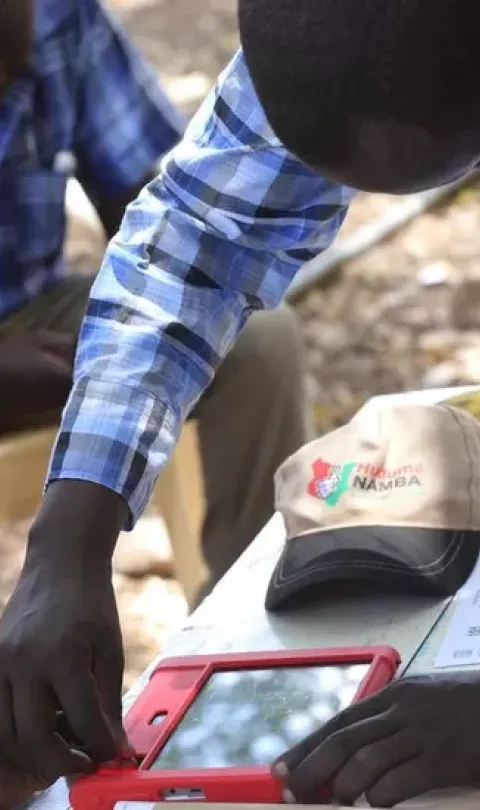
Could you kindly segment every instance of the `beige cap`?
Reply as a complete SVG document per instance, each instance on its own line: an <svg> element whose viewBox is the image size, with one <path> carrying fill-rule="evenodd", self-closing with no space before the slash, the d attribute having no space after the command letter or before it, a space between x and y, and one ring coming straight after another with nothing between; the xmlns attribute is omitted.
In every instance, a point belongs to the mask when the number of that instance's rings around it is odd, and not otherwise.
<svg viewBox="0 0 480 810"><path fill-rule="evenodd" d="M480 423L467 412L448 405L397 405L380 407L377 412L360 415L343 427L306 445L282 465L275 478L276 507L284 516L287 532L286 546L271 580L266 601L268 610L281 607L306 588L319 591L318 585L333 580L369 580L386 589L445 596L454 593L467 578L480 552Z"/></svg>

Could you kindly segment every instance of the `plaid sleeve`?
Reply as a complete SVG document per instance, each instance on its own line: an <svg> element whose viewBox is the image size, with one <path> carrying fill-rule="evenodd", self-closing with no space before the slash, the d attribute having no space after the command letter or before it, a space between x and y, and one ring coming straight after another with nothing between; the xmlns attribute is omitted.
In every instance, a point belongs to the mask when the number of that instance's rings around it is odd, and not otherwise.
<svg viewBox="0 0 480 810"><path fill-rule="evenodd" d="M77 92L76 151L79 167L79 178L94 201L100 196L114 195L139 184L153 168L160 157L171 149L178 141L185 128L185 121L161 88L158 77L137 51L120 26L106 11L99 0L82 0L78 4L78 36L76 74Z"/></svg>
<svg viewBox="0 0 480 810"><path fill-rule="evenodd" d="M185 419L253 310L278 305L301 264L332 243L354 192L324 180L287 153L270 130L254 91L241 52L222 75L217 86L190 125L183 140L164 161L161 175L144 189L136 201L128 207L120 232L110 245L92 293L79 344L74 385L65 413L50 471L50 479L73 478L97 482L120 493L129 503L133 522L145 507L157 475L170 454Z"/></svg>

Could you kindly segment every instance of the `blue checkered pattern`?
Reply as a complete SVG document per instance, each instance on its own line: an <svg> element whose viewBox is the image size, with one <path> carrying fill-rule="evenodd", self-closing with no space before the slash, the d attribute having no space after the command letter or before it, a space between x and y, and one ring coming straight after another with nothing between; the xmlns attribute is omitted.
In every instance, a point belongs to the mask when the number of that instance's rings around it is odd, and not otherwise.
<svg viewBox="0 0 480 810"><path fill-rule="evenodd" d="M271 131L256 96L241 52L237 54L188 128L184 139L164 160L160 176L147 186L128 210L120 232L111 243L92 294L79 345L74 387L65 414L51 468L50 479L72 478L101 483L122 495L129 504L133 522L144 508L156 478L171 451L182 424L253 311L278 305L302 263L327 247L335 237L354 192L324 180L288 153Z"/></svg>
<svg viewBox="0 0 480 810"><path fill-rule="evenodd" d="M71 153L76 160L78 177L93 201L124 193L145 178L160 157L177 142L185 125L159 87L157 78L145 65L118 26L108 16L97 0L36 0L35 43L29 71L23 78L12 85L0 105L0 319L19 308L61 276L63 272L62 254L65 231L65 194L67 177L58 160L59 153Z"/></svg>

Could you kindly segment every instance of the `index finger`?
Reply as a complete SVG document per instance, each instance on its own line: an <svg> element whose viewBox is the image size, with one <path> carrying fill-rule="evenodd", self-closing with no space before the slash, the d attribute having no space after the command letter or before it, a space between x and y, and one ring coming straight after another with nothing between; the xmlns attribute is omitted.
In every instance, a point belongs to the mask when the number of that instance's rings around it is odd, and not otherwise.
<svg viewBox="0 0 480 810"><path fill-rule="evenodd" d="M274 775L283 779L328 738L342 730L383 713L388 706L388 699L383 691L371 697L353 704L330 719L319 729L311 734L298 744L287 751L274 762L271 770Z"/></svg>
<svg viewBox="0 0 480 810"><path fill-rule="evenodd" d="M116 757L118 744L114 732L103 708L95 679L89 669L65 675L58 675L53 685L57 696L65 715L66 722L87 755L96 763L103 763Z"/></svg>
<svg viewBox="0 0 480 810"><path fill-rule="evenodd" d="M67 743L56 732L56 713L51 694L46 685L33 678L27 676L16 684L13 693L15 724L19 746L28 756L29 765L25 765L25 771L31 771L47 784L51 784L61 776L90 769L90 763L87 756L70 748Z"/></svg>

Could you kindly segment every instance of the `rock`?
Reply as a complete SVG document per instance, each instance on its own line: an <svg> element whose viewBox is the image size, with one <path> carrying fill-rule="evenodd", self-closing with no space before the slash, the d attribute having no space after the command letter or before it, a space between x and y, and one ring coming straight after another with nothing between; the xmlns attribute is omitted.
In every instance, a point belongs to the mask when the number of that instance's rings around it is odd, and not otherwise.
<svg viewBox="0 0 480 810"><path fill-rule="evenodd" d="M454 330L442 329L434 329L417 336L416 346L420 353L424 362L428 366L432 365L436 366L443 363L452 361L456 350L461 344L461 338L459 333Z"/></svg>
<svg viewBox="0 0 480 810"><path fill-rule="evenodd" d="M428 312L426 308L420 304L416 305L410 306L401 312L397 312L395 320L399 324L411 327L413 329L418 329L424 326L428 319Z"/></svg>
<svg viewBox="0 0 480 810"><path fill-rule="evenodd" d="M301 298L296 306L296 310L297 314L302 321L307 321L318 316L318 313L323 310L325 303L325 298L324 293L314 288L303 298Z"/></svg>
<svg viewBox="0 0 480 810"><path fill-rule="evenodd" d="M166 581L156 577L149 577L143 580L124 580L120 588L116 591L119 604L122 631L126 656L125 665L124 688L130 688L143 670L149 665L160 652L167 636L183 623L187 615L187 608L185 600L178 585L171 581Z"/></svg>
<svg viewBox="0 0 480 810"><path fill-rule="evenodd" d="M139 578L153 575L168 578L172 576L174 567L170 543L165 525L160 516L153 514L141 518L133 531L121 534L116 549L113 562L114 571L118 574L134 578Z"/></svg>
<svg viewBox="0 0 480 810"><path fill-rule="evenodd" d="M165 631L166 626L171 630L173 625L184 620L187 614L187 608L186 601L181 588L176 582L163 580L158 577L148 577L142 585L134 604L134 610L143 617L144 625L147 631L152 635Z"/></svg>
<svg viewBox="0 0 480 810"><path fill-rule="evenodd" d="M440 388L452 386L459 383L459 372L457 364L454 362L444 362L430 368L425 374L423 380L423 388Z"/></svg>
<svg viewBox="0 0 480 810"><path fill-rule="evenodd" d="M457 366L460 372L463 381L467 384L473 384L480 383L480 347L471 347L459 350L456 354Z"/></svg>
<svg viewBox="0 0 480 810"><path fill-rule="evenodd" d="M390 344L396 352L400 352L403 353L413 349L413 337L410 331L406 329L404 330L400 329L397 331L393 331L390 337Z"/></svg>
<svg viewBox="0 0 480 810"><path fill-rule="evenodd" d="M461 335L456 331L452 329L433 329L425 332L417 337L417 342L418 348L426 352L442 354L446 352L450 352L461 342Z"/></svg>
<svg viewBox="0 0 480 810"><path fill-rule="evenodd" d="M316 345L320 345L323 351L336 351L348 345L349 341L348 334L346 326L341 323L317 322L311 323L308 331L310 338Z"/></svg>
<svg viewBox="0 0 480 810"><path fill-rule="evenodd" d="M440 217L432 212L428 212L422 216L415 218L407 227L402 234L401 239L404 251L416 262L424 264L439 260L443 252L443 246L449 243L445 234L445 228Z"/></svg>
<svg viewBox="0 0 480 810"><path fill-rule="evenodd" d="M317 377L317 381L321 382L325 365L325 354L323 350L315 347L306 353L307 355L306 362L307 372L312 375Z"/></svg>
<svg viewBox="0 0 480 810"><path fill-rule="evenodd" d="M418 274L418 281L421 286L426 287L448 284L455 278L455 271L452 265L449 262L442 261L431 264L429 264L421 268Z"/></svg>
<svg viewBox="0 0 480 810"><path fill-rule="evenodd" d="M340 380L342 380L344 388L343 401L348 399L348 392L356 392L365 390L365 382L375 375L378 362L374 354L367 351L363 352L357 350L350 352L345 352L338 358L336 368Z"/></svg>
<svg viewBox="0 0 480 810"><path fill-rule="evenodd" d="M463 279L457 286L452 296L450 304L450 317L452 325L458 329L470 329L480 327L480 277Z"/></svg>
<svg viewBox="0 0 480 810"><path fill-rule="evenodd" d="M177 104L183 106L198 105L203 99L210 89L211 83L208 77L202 73L197 71L183 76L177 76L165 79L165 88L168 94L171 98L175 98Z"/></svg>

